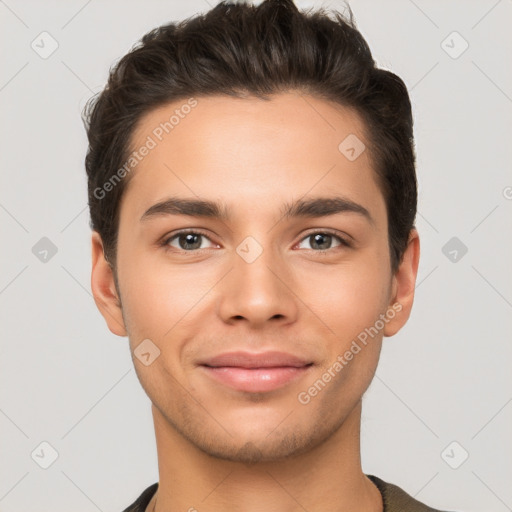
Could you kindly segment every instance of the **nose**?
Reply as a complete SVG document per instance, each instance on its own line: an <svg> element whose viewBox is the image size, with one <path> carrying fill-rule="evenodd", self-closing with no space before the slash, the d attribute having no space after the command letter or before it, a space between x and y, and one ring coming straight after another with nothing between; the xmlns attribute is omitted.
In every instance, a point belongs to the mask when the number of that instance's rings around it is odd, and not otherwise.
<svg viewBox="0 0 512 512"><path fill-rule="evenodd" d="M274 326L287 324L295 322L298 314L298 299L293 292L292 274L281 257L270 249L256 248L249 243L248 247L241 245L233 255L232 269L221 282L217 291L219 295L217 303L218 314L224 322L232 324L241 323L246 323L248 327L259 328L270 325ZM253 261L255 250L262 251Z"/></svg>

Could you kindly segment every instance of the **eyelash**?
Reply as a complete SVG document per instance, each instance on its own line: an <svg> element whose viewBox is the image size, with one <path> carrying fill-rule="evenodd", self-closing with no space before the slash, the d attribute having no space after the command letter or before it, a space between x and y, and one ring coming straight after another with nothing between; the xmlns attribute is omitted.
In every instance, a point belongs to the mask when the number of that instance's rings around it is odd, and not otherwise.
<svg viewBox="0 0 512 512"><path fill-rule="evenodd" d="M201 249L186 250L173 248L169 247L169 243L181 235L188 234L197 234L206 238L213 243L209 236L204 232L199 229L185 229L177 232L171 236L164 239L161 244L166 250L175 250L187 253L195 253L200 251ZM299 243L316 234L324 234L332 236L338 240L342 247L351 248L352 244L343 237L339 235L336 231L327 229L323 230L319 230L310 232L302 238L300 239ZM332 251L340 246L324 250L319 250L309 249L314 252L319 252Z"/></svg>

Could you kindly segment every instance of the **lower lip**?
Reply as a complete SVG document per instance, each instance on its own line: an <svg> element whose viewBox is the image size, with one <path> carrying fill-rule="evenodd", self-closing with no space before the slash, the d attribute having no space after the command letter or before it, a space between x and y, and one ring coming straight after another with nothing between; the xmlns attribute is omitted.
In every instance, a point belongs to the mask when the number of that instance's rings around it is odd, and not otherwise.
<svg viewBox="0 0 512 512"><path fill-rule="evenodd" d="M259 368L223 367L214 367L202 366L208 375L216 380L237 390L254 393L271 391L279 388L297 379L307 373L311 365L300 367L281 367Z"/></svg>

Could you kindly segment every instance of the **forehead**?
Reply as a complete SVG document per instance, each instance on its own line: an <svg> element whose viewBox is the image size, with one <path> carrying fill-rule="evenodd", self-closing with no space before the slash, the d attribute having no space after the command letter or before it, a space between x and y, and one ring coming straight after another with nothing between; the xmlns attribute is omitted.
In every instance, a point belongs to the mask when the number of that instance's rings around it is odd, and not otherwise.
<svg viewBox="0 0 512 512"><path fill-rule="evenodd" d="M299 140L304 143L309 139L314 143L319 136L338 150L338 140L345 135L356 135L362 140L366 139L364 124L355 110L336 103L298 92L288 92L269 96L265 99L252 96L239 98L223 95L184 98L158 107L144 114L137 124L131 139L131 145L134 150L149 136L157 143L173 143L170 139L174 138L177 144L180 132L188 132L187 128L194 130L197 136L197 143L207 144L210 139L222 138L223 133L232 137L231 143L220 149L225 151L240 142L241 137L248 137L255 142L258 138L273 135L287 135L289 141Z"/></svg>
<svg viewBox="0 0 512 512"><path fill-rule="evenodd" d="M246 204L260 205L267 204L267 196L281 196L289 200L312 192L324 195L336 188L360 202L365 196L379 194L369 154L364 125L356 112L337 104L311 96L290 92L272 96L267 100L253 97L239 98L220 96L185 98L152 110L141 118L131 139L131 151L140 151L145 146L150 147L131 172L123 200L134 201L139 212L169 194L215 198L237 201L243 196Z"/></svg>

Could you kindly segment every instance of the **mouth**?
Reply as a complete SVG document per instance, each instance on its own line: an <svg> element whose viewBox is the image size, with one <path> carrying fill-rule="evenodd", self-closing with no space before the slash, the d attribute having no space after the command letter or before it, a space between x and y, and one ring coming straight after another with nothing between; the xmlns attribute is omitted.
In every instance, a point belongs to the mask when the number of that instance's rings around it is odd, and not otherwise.
<svg viewBox="0 0 512 512"><path fill-rule="evenodd" d="M245 352L232 352L216 356L201 363L200 368L211 378L236 390L253 393L269 392L282 387L303 376L308 373L314 362L289 354L280 352L267 352L258 354Z"/></svg>

